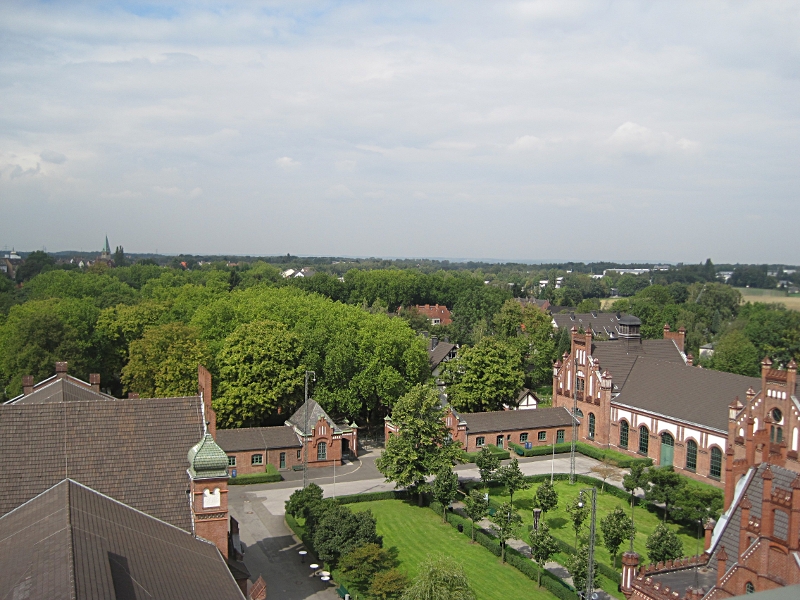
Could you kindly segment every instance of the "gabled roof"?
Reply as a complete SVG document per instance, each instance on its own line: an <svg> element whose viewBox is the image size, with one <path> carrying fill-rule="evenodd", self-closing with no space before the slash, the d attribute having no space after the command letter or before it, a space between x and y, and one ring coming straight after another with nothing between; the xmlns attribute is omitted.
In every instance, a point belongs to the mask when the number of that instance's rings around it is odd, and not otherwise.
<svg viewBox="0 0 800 600"><path fill-rule="evenodd" d="M673 340L668 339L652 340L618 340L592 343L592 357L600 361L600 366L602 371L608 370L612 374L614 393L623 389L630 373L639 357L647 357L665 363L671 363L685 365L684 357Z"/></svg>
<svg viewBox="0 0 800 600"><path fill-rule="evenodd" d="M307 419L308 429L305 428L306 420L306 403L302 404L295 412L285 423L293 427L298 431L300 435L310 435L312 430L320 419L325 419L333 429L335 433L340 433L343 431L350 431L351 429L347 424L343 425L337 425L321 406L314 400L310 398L307 401L308 406Z"/></svg>
<svg viewBox="0 0 800 600"><path fill-rule="evenodd" d="M439 341L433 349L429 349L428 353L429 355L429 362L432 369L435 369L456 347L456 345L448 342L443 342Z"/></svg>
<svg viewBox="0 0 800 600"><path fill-rule="evenodd" d="M204 435L202 400L198 397L160 399L129 399L113 401L81 401L7 404L0 406L0 454L4 462L0 474L0 517L68 477L139 510L188 531L192 527L190 510L186 497L188 484L187 453Z"/></svg>
<svg viewBox="0 0 800 600"><path fill-rule="evenodd" d="M196 538L187 532L134 509L69 479L65 479L15 510L0 518L0 587L4 598L91 599L113 598L134 600L156 598L203 600L242 600L242 595L225 562L214 545Z"/></svg>
<svg viewBox="0 0 800 600"><path fill-rule="evenodd" d="M233 429L218 429L216 440L220 447L226 452L233 452L253 450L262 450L284 448L298 448L303 447L293 427L283 426L259 427ZM312 423L310 415L308 423Z"/></svg>
<svg viewBox="0 0 800 600"><path fill-rule="evenodd" d="M512 430L549 428L561 426L566 427L572 425L572 418L568 410L563 407L546 408L526 410L497 411L477 413L459 413L460 421L466 422L468 434L474 434L496 432L502 432Z"/></svg>
<svg viewBox="0 0 800 600"><path fill-rule="evenodd" d="M64 402L104 400L111 401L117 400L115 397L93 390L89 384L75 378L68 376L64 378L53 377L37 385L32 392L26 395L21 395L7 402L6 405L13 404L34 404Z"/></svg>
<svg viewBox="0 0 800 600"><path fill-rule="evenodd" d="M646 357L638 357L628 377L622 392L614 399L615 403L623 404L712 428L728 434L728 407L736 397L744 398L749 387L760 389L761 379L669 362L663 362ZM601 360L601 367L605 366Z"/></svg>

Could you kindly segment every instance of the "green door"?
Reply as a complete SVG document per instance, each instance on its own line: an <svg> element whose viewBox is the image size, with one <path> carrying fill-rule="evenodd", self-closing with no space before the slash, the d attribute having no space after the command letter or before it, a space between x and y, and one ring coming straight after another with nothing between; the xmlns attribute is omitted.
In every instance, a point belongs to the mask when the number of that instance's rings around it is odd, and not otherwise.
<svg viewBox="0 0 800 600"><path fill-rule="evenodd" d="M668 432L664 432L661 437L661 443L660 466L673 466L674 446L674 439Z"/></svg>

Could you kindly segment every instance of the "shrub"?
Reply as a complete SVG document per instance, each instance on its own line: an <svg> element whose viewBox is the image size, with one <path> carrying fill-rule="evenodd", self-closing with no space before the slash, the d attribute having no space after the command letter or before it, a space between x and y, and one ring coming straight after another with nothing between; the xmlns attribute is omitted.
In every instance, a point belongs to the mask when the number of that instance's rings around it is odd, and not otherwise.
<svg viewBox="0 0 800 600"><path fill-rule="evenodd" d="M268 463L264 473L258 473L237 475L237 477L232 477L228 480L230 485L242 485L262 483L269 483L281 481L283 478L274 465Z"/></svg>
<svg viewBox="0 0 800 600"><path fill-rule="evenodd" d="M614 466L621 468L630 468L632 464L639 462L643 463L647 466L651 466L653 462L651 458L631 457L624 453L609 449L601 449L589 444L581 442L576 442L576 452L589 457L602 461L605 459ZM526 449L522 446L513 442L509 442L509 446L517 455L527 457L549 455L553 453L553 445L541 446L536 446L530 449ZM561 443L555 445L555 453L558 454L570 452L571 448L571 443ZM471 456L476 453L470 453L469 456Z"/></svg>
<svg viewBox="0 0 800 600"><path fill-rule="evenodd" d="M336 500L341 505L356 503L395 499L404 500L408 498L408 493L404 490L395 491L375 492L351 495L341 496L337 497Z"/></svg>
<svg viewBox="0 0 800 600"><path fill-rule="evenodd" d="M486 444L484 447L488 448L492 453L497 455L500 460L505 460L510 458L510 452L491 444ZM461 456L461 461L465 463L474 463L480 453L479 451L475 452L463 452Z"/></svg>

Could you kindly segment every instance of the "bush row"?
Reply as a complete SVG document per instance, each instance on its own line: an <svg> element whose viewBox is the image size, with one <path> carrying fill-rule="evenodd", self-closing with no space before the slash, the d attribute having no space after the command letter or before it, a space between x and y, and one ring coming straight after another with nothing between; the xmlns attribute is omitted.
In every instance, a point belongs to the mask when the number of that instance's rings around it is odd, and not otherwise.
<svg viewBox="0 0 800 600"><path fill-rule="evenodd" d="M589 444L581 442L576 442L576 452L601 461L605 459L611 464L619 468L629 468L636 463L642 463L646 466L652 466L653 460L649 458L641 457L632 457L620 452L614 450L597 448ZM517 455L527 457L550 455L553 453L553 445L541 446L536 446L530 449L526 449L521 445L509 441L509 446ZM571 443L560 443L555 445L555 454L568 453L571 449Z"/></svg>
<svg viewBox="0 0 800 600"><path fill-rule="evenodd" d="M505 460L510 458L510 452L491 444L486 444L485 447L489 449L490 452L497 455L500 460ZM475 452L463 452L461 458L462 462L467 463L474 463L480 454L480 450Z"/></svg>
<svg viewBox="0 0 800 600"><path fill-rule="evenodd" d="M341 505L356 503L395 499L404 500L408 498L408 492L404 490L397 490L395 491L375 492L351 495L341 496L337 497L337 502Z"/></svg>
<svg viewBox="0 0 800 600"><path fill-rule="evenodd" d="M232 477L228 480L230 485L243 485L261 483L268 483L277 482L283 480L282 476L273 464L267 464L266 468L264 473L257 473L237 475L237 477Z"/></svg>

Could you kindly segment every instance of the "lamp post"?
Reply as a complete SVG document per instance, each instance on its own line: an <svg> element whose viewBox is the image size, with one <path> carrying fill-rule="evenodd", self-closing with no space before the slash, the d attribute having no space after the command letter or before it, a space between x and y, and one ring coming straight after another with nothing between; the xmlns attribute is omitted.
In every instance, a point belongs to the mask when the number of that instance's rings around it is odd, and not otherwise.
<svg viewBox="0 0 800 600"><path fill-rule="evenodd" d="M589 600L592 598L594 573L594 550L596 527L596 495L597 491L595 487L580 490L580 500L578 505L582 508L584 505L583 497L585 492L590 493L591 497L590 536L589 534L588 558L586 576L586 582L584 599Z"/></svg>
<svg viewBox="0 0 800 600"><path fill-rule="evenodd" d="M307 487L308 448L308 393L309 381L310 377L315 383L316 379L316 375L314 371L305 370L304 413L303 449L303 489Z"/></svg>

